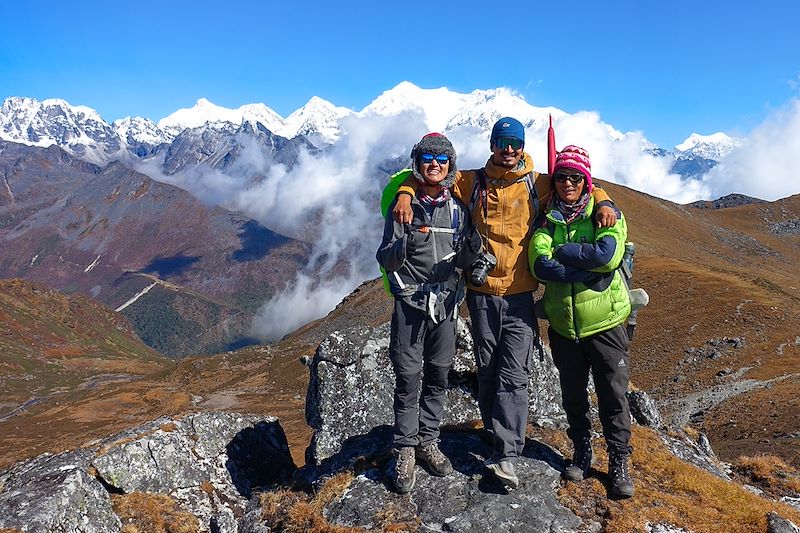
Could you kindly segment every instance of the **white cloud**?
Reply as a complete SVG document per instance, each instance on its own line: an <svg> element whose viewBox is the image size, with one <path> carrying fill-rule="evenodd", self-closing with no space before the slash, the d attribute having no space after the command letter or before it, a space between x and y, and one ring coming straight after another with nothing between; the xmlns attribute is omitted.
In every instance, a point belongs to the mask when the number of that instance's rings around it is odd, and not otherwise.
<svg viewBox="0 0 800 533"><path fill-rule="evenodd" d="M749 195L771 201L795 194L800 193L800 172L797 165L797 158L800 153L800 99L793 99L772 114L749 134L750 142L728 155L704 177L704 182L711 192L708 198L717 198L734 192Z"/></svg>

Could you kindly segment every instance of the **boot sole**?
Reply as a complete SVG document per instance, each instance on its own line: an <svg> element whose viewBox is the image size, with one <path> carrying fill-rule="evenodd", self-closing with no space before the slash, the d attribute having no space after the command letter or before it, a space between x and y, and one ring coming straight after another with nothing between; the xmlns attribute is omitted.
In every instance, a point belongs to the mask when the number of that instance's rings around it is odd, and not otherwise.
<svg viewBox="0 0 800 533"><path fill-rule="evenodd" d="M500 469L499 464L492 463L487 465L486 465L488 470L501 482L508 487L516 489L519 485L519 481L518 477L511 478L505 475Z"/></svg>

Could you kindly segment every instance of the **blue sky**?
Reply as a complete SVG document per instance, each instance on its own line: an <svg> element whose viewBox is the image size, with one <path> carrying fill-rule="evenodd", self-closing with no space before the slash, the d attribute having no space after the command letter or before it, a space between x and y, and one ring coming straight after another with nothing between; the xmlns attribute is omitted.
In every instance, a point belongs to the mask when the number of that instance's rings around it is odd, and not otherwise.
<svg viewBox="0 0 800 533"><path fill-rule="evenodd" d="M157 120L204 97L227 108L260 101L285 116L316 95L342 106L358 110L401 81L408 80L423 88L447 87L458 92L505 87L514 89L533 105L558 107L566 111L593 110L606 122L623 131L640 130L653 142L669 149L693 132L743 135L762 122L768 114L800 95L800 1L698 1L536 2L358 2L182 1L168 2L31 1L4 2L0 49L0 100L8 96L54 97L95 108L108 121L133 114Z"/></svg>

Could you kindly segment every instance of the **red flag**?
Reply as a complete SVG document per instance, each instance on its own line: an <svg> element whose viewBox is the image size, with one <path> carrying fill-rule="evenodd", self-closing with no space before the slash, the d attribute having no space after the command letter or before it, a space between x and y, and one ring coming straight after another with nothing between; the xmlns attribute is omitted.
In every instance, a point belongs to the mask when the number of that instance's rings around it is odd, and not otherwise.
<svg viewBox="0 0 800 533"><path fill-rule="evenodd" d="M552 123L552 115L549 115L548 142L548 174L553 174L557 151L555 145L555 135Z"/></svg>

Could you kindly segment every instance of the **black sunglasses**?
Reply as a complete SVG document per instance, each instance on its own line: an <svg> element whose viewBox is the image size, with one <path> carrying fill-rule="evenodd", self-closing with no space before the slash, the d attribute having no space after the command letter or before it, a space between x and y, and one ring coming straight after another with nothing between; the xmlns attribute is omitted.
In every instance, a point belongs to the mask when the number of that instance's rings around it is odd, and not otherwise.
<svg viewBox="0 0 800 533"><path fill-rule="evenodd" d="M580 183L584 180L584 176L579 173L572 174L562 173L556 173L554 176L554 180L559 183L563 183L569 180L571 184L576 185Z"/></svg>
<svg viewBox="0 0 800 533"><path fill-rule="evenodd" d="M516 151L522 148L525 142L515 138L502 137L495 140L494 144L498 149L503 150L510 146L512 150Z"/></svg>

